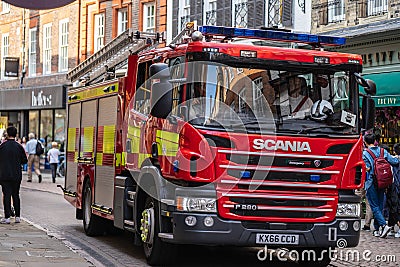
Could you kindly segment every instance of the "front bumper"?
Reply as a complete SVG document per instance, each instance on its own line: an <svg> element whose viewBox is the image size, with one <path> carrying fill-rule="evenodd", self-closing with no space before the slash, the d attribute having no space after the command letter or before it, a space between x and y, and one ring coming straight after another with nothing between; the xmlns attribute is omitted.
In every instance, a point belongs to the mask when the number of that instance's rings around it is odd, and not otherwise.
<svg viewBox="0 0 400 267"><path fill-rule="evenodd" d="M215 245L255 246L263 246L266 244L256 244L256 234L288 234L299 235L299 243L295 245L268 244L268 247L289 247L293 246L300 247L354 247L358 245L360 236L360 218L337 218L331 223L298 224L284 223L271 223L271 224L259 222L244 222L229 220L223 220L215 214L183 213L175 212L172 214L173 222L173 233L172 237L163 240L167 242L182 244ZM192 216L196 217L197 223L193 226L188 226L185 222L185 217ZM210 227L205 226L204 220L207 216L211 217L215 223ZM347 230L340 230L339 225L340 221L346 221L348 225Z"/></svg>

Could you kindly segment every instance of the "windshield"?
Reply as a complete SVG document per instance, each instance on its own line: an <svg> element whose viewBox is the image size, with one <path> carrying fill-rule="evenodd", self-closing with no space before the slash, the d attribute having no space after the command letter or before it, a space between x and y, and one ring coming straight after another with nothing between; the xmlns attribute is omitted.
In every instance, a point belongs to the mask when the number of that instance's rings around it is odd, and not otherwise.
<svg viewBox="0 0 400 267"><path fill-rule="evenodd" d="M230 131L244 130L248 132L270 132L322 134L354 134L358 132L357 106L353 104L357 96L350 90L349 73L344 71L329 72L325 70L324 72L319 71L291 72L273 69L241 68L207 62L193 62L189 68L187 89L188 101L188 121L194 125L213 127L222 127Z"/></svg>

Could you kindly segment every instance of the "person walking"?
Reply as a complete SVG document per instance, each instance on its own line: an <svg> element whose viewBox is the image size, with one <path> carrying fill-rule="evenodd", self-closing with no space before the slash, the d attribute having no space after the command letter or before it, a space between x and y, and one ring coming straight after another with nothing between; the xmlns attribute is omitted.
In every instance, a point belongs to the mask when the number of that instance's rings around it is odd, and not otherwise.
<svg viewBox="0 0 400 267"><path fill-rule="evenodd" d="M28 178L27 182L32 182L32 165L34 166L34 170L37 175L38 175L39 183L43 182L42 181L42 176L40 170L40 156L36 154L36 147L38 140L35 139L35 134L33 133L29 133L28 136L29 141L26 144L25 151L27 152L28 156Z"/></svg>
<svg viewBox="0 0 400 267"><path fill-rule="evenodd" d="M0 145L0 184L2 187L3 198L4 216L0 221L3 224L10 224L11 208L11 197L13 202L15 214L15 223L20 223L20 201L19 192L22 179L22 172L21 165L26 163L28 161L23 147L15 141L17 130L14 126L11 126L6 129L7 135L7 140Z"/></svg>
<svg viewBox="0 0 400 267"><path fill-rule="evenodd" d="M366 134L364 137L364 141L366 148L363 152L363 159L366 165L367 177L365 183L366 195L372 211L374 216L374 236L379 237L385 238L389 232L391 228L386 223L386 221L383 215L384 195L385 189L381 189L377 187L374 183L373 179L374 171L374 161L372 157L367 150L369 149L377 157L379 157L381 152L381 148L374 145L376 139L374 134ZM391 156L387 151L383 149L384 158L393 166L400 164L398 158Z"/></svg>
<svg viewBox="0 0 400 267"><path fill-rule="evenodd" d="M58 146L57 142L52 142L52 147L48 152L47 154L48 160L49 161L52 174L52 180L54 184L56 180L56 174L57 168L59 161L60 152L58 148L56 147Z"/></svg>
<svg viewBox="0 0 400 267"><path fill-rule="evenodd" d="M386 202L388 209L389 214L388 218L388 224L392 229L393 234L396 237L400 237L400 230L396 233L394 233L394 226L397 224L400 228L400 174L400 170L399 166L392 167L393 177L393 184L388 187L386 195ZM400 143L396 143L393 148L395 155L400 155Z"/></svg>

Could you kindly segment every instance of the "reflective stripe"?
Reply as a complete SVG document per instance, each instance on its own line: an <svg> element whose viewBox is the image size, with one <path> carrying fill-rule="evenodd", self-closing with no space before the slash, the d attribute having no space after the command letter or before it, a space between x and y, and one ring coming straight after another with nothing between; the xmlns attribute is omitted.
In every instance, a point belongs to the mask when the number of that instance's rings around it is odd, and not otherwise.
<svg viewBox="0 0 400 267"><path fill-rule="evenodd" d="M100 87L88 89L86 89L83 91L79 92L75 92L73 91L68 93L68 101L69 103L76 102L92 98L106 95L111 94L118 92L119 87L119 83L113 83L115 84L105 85Z"/></svg>
<svg viewBox="0 0 400 267"><path fill-rule="evenodd" d="M178 151L179 143L178 145L179 138L179 134L176 133L159 130L157 130L156 137L156 141L158 145L158 153L159 155L170 156L176 156L176 155Z"/></svg>
<svg viewBox="0 0 400 267"><path fill-rule="evenodd" d="M67 152L74 152L76 148L75 146L76 144L77 128L68 128L68 137Z"/></svg>
<svg viewBox="0 0 400 267"><path fill-rule="evenodd" d="M140 127L128 126L128 138L131 139L131 153L139 153L140 143Z"/></svg>
<svg viewBox="0 0 400 267"><path fill-rule="evenodd" d="M102 165L103 161L103 153L96 153L96 165Z"/></svg>
<svg viewBox="0 0 400 267"><path fill-rule="evenodd" d="M116 153L115 156L115 166L118 167L121 165L121 155L122 157L121 153Z"/></svg>
<svg viewBox="0 0 400 267"><path fill-rule="evenodd" d="M103 153L114 153L115 149L115 125L107 125L109 126L104 126L103 148Z"/></svg>

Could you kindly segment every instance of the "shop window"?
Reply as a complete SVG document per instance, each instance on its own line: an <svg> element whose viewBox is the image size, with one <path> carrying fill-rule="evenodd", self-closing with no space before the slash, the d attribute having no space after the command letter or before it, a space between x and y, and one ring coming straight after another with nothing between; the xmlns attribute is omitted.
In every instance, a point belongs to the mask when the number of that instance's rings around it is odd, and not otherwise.
<svg viewBox="0 0 400 267"><path fill-rule="evenodd" d="M29 133L34 133L36 135L38 134L39 128L39 111L29 111Z"/></svg>
<svg viewBox="0 0 400 267"><path fill-rule="evenodd" d="M57 143L62 144L64 142L65 136L65 130L66 114L66 110L64 109L58 109L60 110L55 110L54 125L54 141L59 142Z"/></svg>
<svg viewBox="0 0 400 267"><path fill-rule="evenodd" d="M46 149L49 149L49 142L51 145L51 141L53 140L53 134L52 136L53 130L53 110L41 110L40 119L40 133L39 138L44 138L46 147Z"/></svg>

